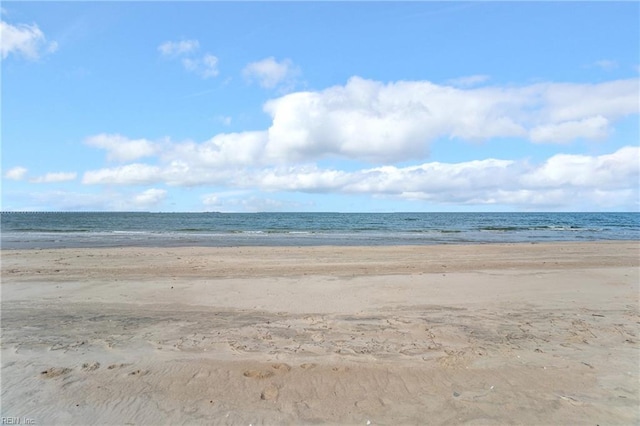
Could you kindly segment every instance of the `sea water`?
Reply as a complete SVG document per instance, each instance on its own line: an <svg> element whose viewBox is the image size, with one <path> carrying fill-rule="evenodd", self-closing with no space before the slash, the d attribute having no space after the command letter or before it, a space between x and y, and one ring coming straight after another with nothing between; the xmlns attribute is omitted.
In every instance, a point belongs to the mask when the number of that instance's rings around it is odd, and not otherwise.
<svg viewBox="0 0 640 426"><path fill-rule="evenodd" d="M323 245L406 245L575 241L640 240L640 213L164 213L128 212L3 212L0 217L1 231L1 245L2 249L81 247L157 246L298 246Z"/></svg>

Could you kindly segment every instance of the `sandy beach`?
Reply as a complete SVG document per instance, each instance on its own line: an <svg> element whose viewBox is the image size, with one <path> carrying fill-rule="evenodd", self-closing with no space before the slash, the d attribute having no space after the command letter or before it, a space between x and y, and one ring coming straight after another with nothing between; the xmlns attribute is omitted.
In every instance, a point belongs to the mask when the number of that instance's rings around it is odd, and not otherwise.
<svg viewBox="0 0 640 426"><path fill-rule="evenodd" d="M640 243L632 242L365 247L99 248L91 249L2 250L1 415L20 418L21 424L112 425L200 424L388 424L638 424L640 420L640 330L639 289Z"/></svg>

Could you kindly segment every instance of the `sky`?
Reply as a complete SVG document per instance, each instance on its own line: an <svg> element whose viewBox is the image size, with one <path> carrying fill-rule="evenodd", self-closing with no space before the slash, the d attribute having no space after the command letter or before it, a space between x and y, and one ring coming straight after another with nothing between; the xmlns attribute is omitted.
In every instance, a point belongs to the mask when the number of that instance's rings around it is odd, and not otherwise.
<svg viewBox="0 0 640 426"><path fill-rule="evenodd" d="M385 212L406 211L640 211L640 3L632 2L31 2L3 1L1 15L1 210L82 211L210 211L233 212L278 211Z"/></svg>

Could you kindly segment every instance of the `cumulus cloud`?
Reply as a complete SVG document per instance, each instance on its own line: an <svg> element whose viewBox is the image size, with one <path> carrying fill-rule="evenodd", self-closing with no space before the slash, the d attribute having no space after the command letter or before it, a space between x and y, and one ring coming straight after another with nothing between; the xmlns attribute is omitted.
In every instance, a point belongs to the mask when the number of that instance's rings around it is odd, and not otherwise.
<svg viewBox="0 0 640 426"><path fill-rule="evenodd" d="M22 24L12 25L0 20L0 51L3 59L12 54L20 55L28 59L34 60L39 58L44 53L51 53L56 51L58 46L56 42L48 42L44 34L36 24Z"/></svg>
<svg viewBox="0 0 640 426"><path fill-rule="evenodd" d="M138 207L143 208L147 208L156 206L165 200L167 195L167 191L162 189L151 188L142 192L138 194L133 197L133 204Z"/></svg>
<svg viewBox="0 0 640 426"><path fill-rule="evenodd" d="M173 162L158 166L139 164L87 172L82 181L87 184L110 184L133 185L162 183L174 186L224 185L229 189L317 193L364 194L393 198L428 201L443 204L503 204L521 206L575 207L576 203L582 203L586 206L637 206L639 194L637 182L640 177L640 147L627 146L613 153L595 156L558 154L539 164L532 164L524 160L487 159L456 163L429 162L405 167L385 166L348 171L322 168L314 164L305 164L292 166L236 167L208 167L204 163L193 164ZM214 192L203 199L203 204L210 207L222 205L222 197Z"/></svg>
<svg viewBox="0 0 640 426"><path fill-rule="evenodd" d="M165 42L158 46L158 50L162 56L172 58L181 58L181 62L183 66L187 71L195 73L205 79L215 77L219 74L218 67L218 58L210 53L206 53L199 58L195 54L199 47L199 42L196 40L185 40L176 42L169 41Z"/></svg>
<svg viewBox="0 0 640 426"><path fill-rule="evenodd" d="M597 140L607 138L617 120L638 112L638 79L632 79L590 84L544 83L522 86L459 88L422 81L387 83L352 77L346 84L319 91L297 92L275 98L263 106L272 119L271 125L263 130L219 134L203 142L150 142L144 139L132 140L120 135L98 135L88 139L89 144L106 150L109 159L127 162L150 156L149 164L140 162L85 172L81 182L93 185L163 185L185 187L208 185L222 186L230 190L357 194L445 203L569 207L581 203L594 206L638 208L638 190L640 147L627 147L602 156L556 155L539 164L532 164L524 160L487 159L458 163L425 162L430 144L449 138L480 140L499 137L513 137L513 143L568 143L578 138ZM349 161L344 170L318 167L324 158L338 158ZM202 202L207 206L217 206L222 198L213 195ZM393 164L409 159L414 165L399 167Z"/></svg>
<svg viewBox="0 0 640 426"><path fill-rule="evenodd" d="M593 117L602 116L610 120L614 120L630 114L638 114L640 107L640 87L638 79L627 79L591 84L549 83L531 86L529 96L538 96L541 102L538 120L542 122L546 121L550 124L556 124L568 121L580 120ZM526 106L534 105L530 99Z"/></svg>
<svg viewBox="0 0 640 426"><path fill-rule="evenodd" d="M566 143L578 138L592 139L593 140L604 139L608 136L609 130L609 120L600 115L596 116L590 117L579 120L560 122L562 123L542 125L532 128L530 132L530 138L532 142Z"/></svg>
<svg viewBox="0 0 640 426"><path fill-rule="evenodd" d="M7 179L19 181L24 179L28 171L26 168L19 166L10 169L6 171L4 176Z"/></svg>
<svg viewBox="0 0 640 426"><path fill-rule="evenodd" d="M255 176L254 185L266 190L275 191L326 192L352 194L366 194L415 200L422 200L445 204L498 204L522 206L570 207L581 206L638 206L639 189L637 183L640 176L640 147L625 147L613 153L597 156L571 155L560 154L551 157L540 165L532 165L525 161L489 159L458 163L440 163L436 162L404 167L386 166L350 172L320 169L315 166L306 166L268 169Z"/></svg>
<svg viewBox="0 0 640 426"><path fill-rule="evenodd" d="M159 167L138 163L133 163L125 166L88 171L84 173L82 180L82 184L108 184L137 185L150 184L158 182L161 177L161 170Z"/></svg>
<svg viewBox="0 0 640 426"><path fill-rule="evenodd" d="M436 162L404 167L386 166L349 172L344 171L320 169L315 166L306 166L270 169L257 176L255 183L265 189L273 191L279 190L311 192L339 192L349 194L371 194L401 196L405 194L420 194L424 197L430 197L436 194L445 194L449 197L467 193L471 190L478 190L499 185L512 185L514 178L518 175L517 164L513 161L487 159L460 163L442 163Z"/></svg>
<svg viewBox="0 0 640 426"><path fill-rule="evenodd" d="M438 138L455 138L480 141L498 137L524 138L540 142L566 142L578 138L601 138L608 133L610 123L627 115L639 113L639 87L637 79L621 80L596 84L546 83L520 87L485 87L466 89L443 86L424 81L403 81L385 84L380 82L353 77L343 86L335 86L322 91L292 93L270 101L263 107L272 118L266 153L271 157L291 161L329 156L337 156L374 162L392 162L418 158L426 156L429 144Z"/></svg>
<svg viewBox="0 0 640 426"><path fill-rule="evenodd" d="M457 139L479 141L495 138L516 138L537 143L569 143L577 139L601 140L608 136L615 121L640 110L638 79L620 80L594 84L545 83L519 87L500 87L494 86L465 89L422 81L385 83L354 77L342 86L336 86L320 91L295 92L268 101L263 108L271 117L271 125L265 130L218 134L206 142L167 143L163 147L145 140L131 140L119 135L98 135L88 139L87 143L108 150L110 160L127 161L157 154L166 162L173 161L186 164L213 167L291 164L335 157L378 164L392 164L396 162L427 158L430 144L441 139Z"/></svg>
<svg viewBox="0 0 640 426"><path fill-rule="evenodd" d="M157 149L156 144L145 139L138 139L132 140L118 134L100 134L88 137L85 141L87 145L107 150L107 157L109 161L121 161L123 162L135 160L140 158L150 156L156 153Z"/></svg>
<svg viewBox="0 0 640 426"><path fill-rule="evenodd" d="M202 143L187 142L175 144L163 153L163 158L167 161L183 161L192 165L208 167L217 167L260 164L264 153L264 148L267 142L267 133L260 131L248 131L235 133L221 133Z"/></svg>
<svg viewBox="0 0 640 426"><path fill-rule="evenodd" d="M30 180L30 182L35 183L56 183L70 181L75 180L77 176L77 172L51 172L53 173L48 173L42 176L36 177Z"/></svg>
<svg viewBox="0 0 640 426"><path fill-rule="evenodd" d="M292 61L288 59L278 61L273 57L269 57L262 60L248 64L243 70L243 74L248 81L257 81L261 87L270 89L283 84L291 85L293 80L299 73L299 69L295 67Z"/></svg>
<svg viewBox="0 0 640 426"><path fill-rule="evenodd" d="M520 180L521 185L528 188L548 188L569 187L590 188L603 190L612 189L625 189L637 184L640 177L640 147L632 147L628 146L620 149L614 153L595 157L583 155L570 155L558 154L549 159L532 173L523 176Z"/></svg>
<svg viewBox="0 0 640 426"><path fill-rule="evenodd" d="M169 41L163 43L158 47L158 51L164 56L181 55L191 53L199 49L199 42L196 40L184 40L175 42Z"/></svg>

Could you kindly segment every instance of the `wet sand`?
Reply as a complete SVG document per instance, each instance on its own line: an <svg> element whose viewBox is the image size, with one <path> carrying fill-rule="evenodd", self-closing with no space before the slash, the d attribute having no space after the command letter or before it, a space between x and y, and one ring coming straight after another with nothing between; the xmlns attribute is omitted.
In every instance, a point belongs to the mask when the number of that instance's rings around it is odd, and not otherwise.
<svg viewBox="0 0 640 426"><path fill-rule="evenodd" d="M638 424L640 400L639 290L640 243L634 242L379 247L112 248L104 249L2 250L1 414L44 424L410 424Z"/></svg>

